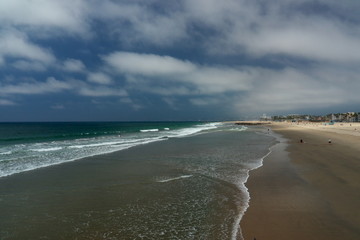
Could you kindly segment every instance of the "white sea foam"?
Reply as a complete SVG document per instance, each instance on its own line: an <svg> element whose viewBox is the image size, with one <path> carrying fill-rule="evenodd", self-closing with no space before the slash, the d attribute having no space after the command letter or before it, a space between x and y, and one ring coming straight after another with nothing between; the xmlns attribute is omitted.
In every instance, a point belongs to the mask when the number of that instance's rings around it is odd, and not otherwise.
<svg viewBox="0 0 360 240"><path fill-rule="evenodd" d="M0 152L0 155L7 155L12 154L12 151L9 151L5 152Z"/></svg>
<svg viewBox="0 0 360 240"><path fill-rule="evenodd" d="M141 130L139 131L145 133L148 132L157 132L160 130L158 129L143 129L145 130Z"/></svg>
<svg viewBox="0 0 360 240"><path fill-rule="evenodd" d="M164 128L164 130L169 131L171 129L169 128Z"/></svg>
<svg viewBox="0 0 360 240"><path fill-rule="evenodd" d="M157 182L162 183L164 183L172 181L181 179L186 178L192 177L194 175L182 175L182 176L171 178L161 180L157 180Z"/></svg>
<svg viewBox="0 0 360 240"><path fill-rule="evenodd" d="M35 149L31 149L31 151L40 152L47 152L60 150L63 148L61 147L54 147L50 148L43 148Z"/></svg>
<svg viewBox="0 0 360 240"><path fill-rule="evenodd" d="M183 137L196 134L201 132L204 131L218 128L219 125L221 125L221 123L209 123L207 124L198 125L195 127L182 129L175 131L174 130L175 137Z"/></svg>
<svg viewBox="0 0 360 240"><path fill-rule="evenodd" d="M230 131L244 131L248 129L246 126L240 126L242 127L231 128Z"/></svg>
<svg viewBox="0 0 360 240"><path fill-rule="evenodd" d="M124 143L124 141L121 141L117 142L110 142L96 143L81 145L68 146L70 147L68 148L76 148L78 149L90 147L97 147L104 146L115 145L119 144Z"/></svg>

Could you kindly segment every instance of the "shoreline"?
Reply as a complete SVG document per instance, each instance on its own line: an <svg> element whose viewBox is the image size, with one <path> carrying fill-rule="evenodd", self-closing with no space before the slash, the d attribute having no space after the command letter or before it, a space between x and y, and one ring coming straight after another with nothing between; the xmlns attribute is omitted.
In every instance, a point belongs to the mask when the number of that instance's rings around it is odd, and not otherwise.
<svg viewBox="0 0 360 240"><path fill-rule="evenodd" d="M306 239L360 239L360 212L357 205L360 198L360 156L360 138L355 134L349 134L349 129L343 130L339 127L323 129L323 126L309 126L305 124L272 123L269 127L277 134L281 135L280 142L273 147L271 153L264 159L262 167L251 171L246 186L249 190L250 196L249 206L241 221L241 231L245 240L260 239L291 239L295 240ZM329 138L333 139L331 145L327 142ZM300 143L299 139L304 139L304 143Z"/></svg>
<svg viewBox="0 0 360 240"><path fill-rule="evenodd" d="M242 189L240 190L244 191L244 194L246 194L247 200L245 207L245 208L237 220L234 225L236 228L236 232L232 234L232 239L239 239L240 237L243 238L244 234L243 235L243 230L241 227L241 222L250 206L250 202L251 198L250 195L250 191L248 187L247 188L247 183L250 177L250 174L251 172L260 168L263 167L264 161L272 152L274 150L272 150L277 144L278 146L278 142L274 142L276 143L268 148L269 152L261 158L261 160L260 165L248 170L247 176L246 180L242 183ZM279 137L272 135L277 139L275 140L279 140Z"/></svg>
<svg viewBox="0 0 360 240"><path fill-rule="evenodd" d="M0 235L6 235L8 239L39 238L55 238L59 236L67 239L82 238L101 238L100 234L119 239L126 238L135 238L141 234L150 238L163 239L175 238L232 239L239 239L237 232L239 228L238 214L246 200L241 191L243 180L248 178L247 169L258 164L260 158L263 158L269 146L268 140L255 132L244 131L240 134L230 126L230 131L216 131L198 134L188 138L172 138L167 141L153 142L113 153L90 157L85 159L20 173L0 179L0 193L2 217L0 219ZM249 166L239 173L239 159L244 159L243 165Z"/></svg>

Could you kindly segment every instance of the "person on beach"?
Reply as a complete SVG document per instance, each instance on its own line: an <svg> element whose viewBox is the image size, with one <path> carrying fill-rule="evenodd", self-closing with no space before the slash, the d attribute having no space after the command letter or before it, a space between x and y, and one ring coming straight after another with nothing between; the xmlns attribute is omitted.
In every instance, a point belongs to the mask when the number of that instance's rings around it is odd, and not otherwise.
<svg viewBox="0 0 360 240"><path fill-rule="evenodd" d="M303 143L303 139L300 139L300 143Z"/></svg>
<svg viewBox="0 0 360 240"><path fill-rule="evenodd" d="M331 144L331 139L330 140L329 138L328 143Z"/></svg>

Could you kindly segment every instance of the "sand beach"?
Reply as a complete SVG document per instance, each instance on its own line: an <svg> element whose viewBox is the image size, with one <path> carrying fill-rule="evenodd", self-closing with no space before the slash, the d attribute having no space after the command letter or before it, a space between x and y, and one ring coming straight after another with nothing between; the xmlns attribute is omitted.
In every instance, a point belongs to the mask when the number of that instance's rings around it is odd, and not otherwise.
<svg viewBox="0 0 360 240"><path fill-rule="evenodd" d="M340 123L333 125L325 125L321 123L270 123L269 127L275 134L279 135L279 143L272 148L272 152L264 161L264 166L251 172L247 184L250 194L250 205L241 222L244 239L248 240L277 239L307 240L316 239L360 239L360 212L359 208L360 192L360 124Z"/></svg>

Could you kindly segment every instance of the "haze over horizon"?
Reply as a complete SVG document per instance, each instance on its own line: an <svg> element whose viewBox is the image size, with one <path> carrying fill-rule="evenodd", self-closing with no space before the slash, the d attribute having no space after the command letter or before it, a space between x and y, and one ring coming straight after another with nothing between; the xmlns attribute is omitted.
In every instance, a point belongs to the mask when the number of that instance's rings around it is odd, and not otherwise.
<svg viewBox="0 0 360 240"><path fill-rule="evenodd" d="M292 113L307 114L324 114L334 112L360 111L360 80L360 0L337 0L257 0L196 0L167 1L151 0L116 1L108 0L1 0L0 7L0 121L104 121L209 120L250 119L263 114L271 115Z"/></svg>

